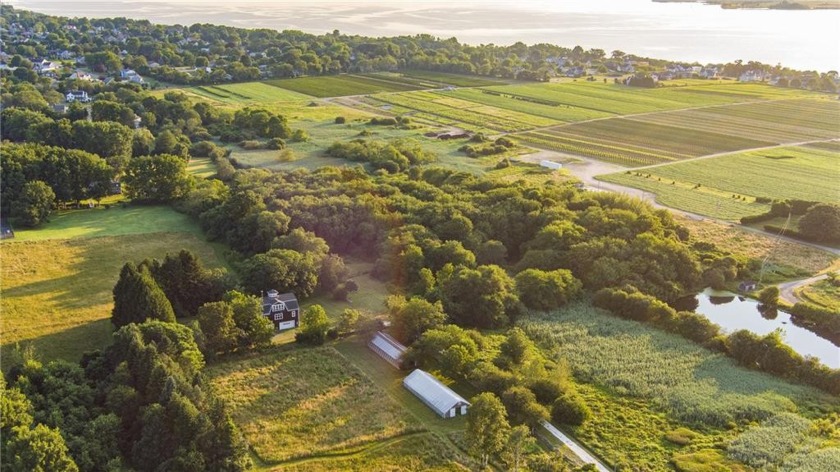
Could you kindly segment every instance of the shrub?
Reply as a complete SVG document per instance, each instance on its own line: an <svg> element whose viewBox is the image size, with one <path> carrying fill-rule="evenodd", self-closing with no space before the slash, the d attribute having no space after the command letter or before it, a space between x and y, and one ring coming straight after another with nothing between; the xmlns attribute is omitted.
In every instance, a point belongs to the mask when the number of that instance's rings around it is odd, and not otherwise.
<svg viewBox="0 0 840 472"><path fill-rule="evenodd" d="M346 118L343 116L339 116L335 118L335 124L342 124L346 123Z"/></svg>
<svg viewBox="0 0 840 472"><path fill-rule="evenodd" d="M244 140L240 142L239 141L238 146L246 150L252 150L263 149L265 148L265 144L259 141L255 140Z"/></svg>
<svg viewBox="0 0 840 472"><path fill-rule="evenodd" d="M276 150L284 149L286 146L286 141L281 138L272 138L267 142L265 146L267 149Z"/></svg>
<svg viewBox="0 0 840 472"><path fill-rule="evenodd" d="M591 416L591 412L581 397L575 393L571 392L567 392L556 400L552 406L551 413L552 420L558 423L575 426L580 426Z"/></svg>

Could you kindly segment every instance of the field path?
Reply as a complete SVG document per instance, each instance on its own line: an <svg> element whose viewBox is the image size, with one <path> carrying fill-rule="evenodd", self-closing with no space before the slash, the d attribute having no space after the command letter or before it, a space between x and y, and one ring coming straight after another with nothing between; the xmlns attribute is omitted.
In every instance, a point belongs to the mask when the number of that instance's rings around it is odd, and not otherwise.
<svg viewBox="0 0 840 472"><path fill-rule="evenodd" d="M784 283L778 285L780 292L780 298L789 303L794 304L801 301L794 293L796 289L807 286L827 278L827 273L813 277Z"/></svg>

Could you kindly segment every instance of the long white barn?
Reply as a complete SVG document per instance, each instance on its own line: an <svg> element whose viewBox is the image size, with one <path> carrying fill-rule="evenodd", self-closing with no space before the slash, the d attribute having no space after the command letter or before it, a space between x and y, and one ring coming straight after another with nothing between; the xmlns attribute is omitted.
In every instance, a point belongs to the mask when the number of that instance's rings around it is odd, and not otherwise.
<svg viewBox="0 0 840 472"><path fill-rule="evenodd" d="M404 386L422 401L430 408L443 418L452 418L459 414L465 416L470 403L442 383L432 375L420 369L416 369L403 380Z"/></svg>
<svg viewBox="0 0 840 472"><path fill-rule="evenodd" d="M402 357L407 348L386 333L379 331L374 336L368 344L368 347L389 363L398 369L401 367L401 363Z"/></svg>

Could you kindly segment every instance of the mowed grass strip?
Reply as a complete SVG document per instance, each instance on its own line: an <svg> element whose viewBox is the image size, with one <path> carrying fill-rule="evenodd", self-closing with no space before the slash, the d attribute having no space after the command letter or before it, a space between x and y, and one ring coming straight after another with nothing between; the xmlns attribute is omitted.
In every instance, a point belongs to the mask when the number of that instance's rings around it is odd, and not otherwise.
<svg viewBox="0 0 840 472"><path fill-rule="evenodd" d="M268 464L340 451L364 444L423 429L405 411L341 354L333 348L323 347L261 354L257 357L231 357L209 367L206 371L215 389L231 408L233 418L260 459Z"/></svg>
<svg viewBox="0 0 840 472"><path fill-rule="evenodd" d="M265 83L275 87L321 98L356 95L364 95L383 92L394 92L414 90L421 88L413 85L368 78L360 76L341 75L335 76L306 77L291 79L270 80Z"/></svg>
<svg viewBox="0 0 840 472"><path fill-rule="evenodd" d="M88 238L3 242L3 295L0 304L3 319L0 335L4 357L16 344L33 346L39 358L47 360L58 359L77 361L84 352L102 348L110 342L112 326L109 320L113 305L112 290L118 279L121 268L126 261L139 262L146 258L160 258L183 249L193 251L207 267L219 267L223 265L212 246L190 232L150 233Z"/></svg>

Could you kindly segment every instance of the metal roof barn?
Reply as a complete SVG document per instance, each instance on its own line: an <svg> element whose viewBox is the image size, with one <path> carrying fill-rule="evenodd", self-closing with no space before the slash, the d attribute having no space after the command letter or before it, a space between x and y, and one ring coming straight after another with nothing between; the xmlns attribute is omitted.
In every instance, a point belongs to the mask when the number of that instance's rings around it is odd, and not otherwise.
<svg viewBox="0 0 840 472"><path fill-rule="evenodd" d="M430 374L420 369L416 369L403 380L403 385L430 408L443 418L452 418L459 414L465 416L470 403L442 383L436 378Z"/></svg>
<svg viewBox="0 0 840 472"><path fill-rule="evenodd" d="M407 348L403 345L387 334L380 331L375 334L375 335L368 344L369 348L375 352L381 357L399 370L401 359Z"/></svg>

